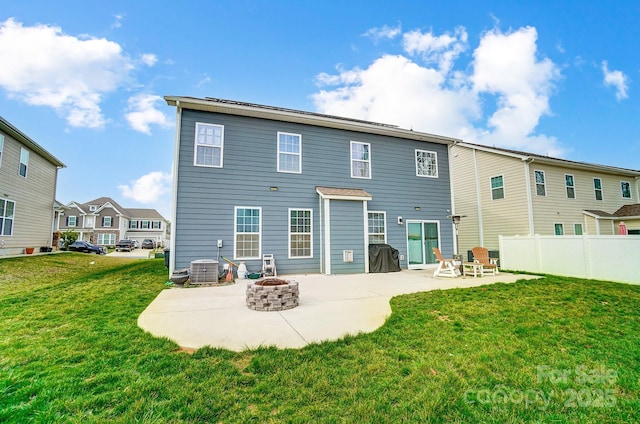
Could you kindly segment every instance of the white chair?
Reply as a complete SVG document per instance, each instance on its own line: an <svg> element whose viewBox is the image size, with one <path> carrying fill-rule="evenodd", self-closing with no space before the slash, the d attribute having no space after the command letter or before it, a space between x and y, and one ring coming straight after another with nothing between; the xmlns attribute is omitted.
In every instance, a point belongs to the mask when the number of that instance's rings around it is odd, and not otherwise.
<svg viewBox="0 0 640 424"><path fill-rule="evenodd" d="M456 277L460 275L456 268L454 263L454 259L444 258L443 257L439 249L435 247L432 249L438 261L438 266L433 275L435 277L441 276L446 277Z"/></svg>

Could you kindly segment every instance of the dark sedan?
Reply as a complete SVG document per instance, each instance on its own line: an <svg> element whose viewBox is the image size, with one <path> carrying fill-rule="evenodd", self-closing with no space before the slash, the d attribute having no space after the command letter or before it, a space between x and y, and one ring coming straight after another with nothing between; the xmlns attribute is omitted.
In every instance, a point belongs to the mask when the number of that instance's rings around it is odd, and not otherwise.
<svg viewBox="0 0 640 424"><path fill-rule="evenodd" d="M81 252L85 253L106 254L106 248L102 246L97 246L85 241L76 241L70 245L68 249L71 251Z"/></svg>

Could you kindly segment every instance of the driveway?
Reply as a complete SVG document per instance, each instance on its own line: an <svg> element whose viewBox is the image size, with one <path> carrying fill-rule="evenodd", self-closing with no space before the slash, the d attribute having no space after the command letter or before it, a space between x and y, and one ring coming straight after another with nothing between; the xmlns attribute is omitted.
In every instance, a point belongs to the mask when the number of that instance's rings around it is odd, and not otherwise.
<svg viewBox="0 0 640 424"><path fill-rule="evenodd" d="M432 290L480 286L497 282L511 283L517 280L540 278L535 276L504 273L494 276L481 277L433 278L433 270L405 270L395 273L343 275L288 275L279 278L299 282L300 300L299 306L289 310L266 312L247 309L245 295L247 280L238 280L232 285L216 287L174 288L163 290L138 318L138 325L155 336L169 338L183 348L196 349L205 346L218 347L236 351L264 346L275 346L281 348L299 348L311 343L342 338L346 335L371 332L382 326L391 313L389 299L398 295Z"/></svg>
<svg viewBox="0 0 640 424"><path fill-rule="evenodd" d="M118 252L114 251L108 254L110 256L125 257L137 259L146 259L150 258L150 253L151 255L154 250L137 248L129 252L125 251Z"/></svg>

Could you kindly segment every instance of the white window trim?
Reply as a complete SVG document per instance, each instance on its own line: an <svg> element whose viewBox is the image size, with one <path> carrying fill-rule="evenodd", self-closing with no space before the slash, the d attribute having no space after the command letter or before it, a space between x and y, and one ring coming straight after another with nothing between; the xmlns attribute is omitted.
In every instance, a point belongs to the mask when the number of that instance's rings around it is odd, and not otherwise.
<svg viewBox="0 0 640 424"><path fill-rule="evenodd" d="M500 174L498 175L490 176L489 181L491 200L494 201L504 200L506 197L506 191L505 187L504 174ZM496 188L492 187L492 178L502 177L502 185L503 197L498 199L495 199L493 195L493 191L498 188Z"/></svg>
<svg viewBox="0 0 640 424"><path fill-rule="evenodd" d="M234 206L233 225L233 253L234 259L241 260L245 260L262 259L262 222L263 218L262 207L250 206ZM236 255L237 249L237 213L238 209L255 209L259 210L259 221L258 256L254 257L239 257ZM243 234L255 234L253 233L240 233Z"/></svg>
<svg viewBox="0 0 640 424"><path fill-rule="evenodd" d="M369 243L369 238L372 234L377 235L379 234L377 233L369 233L369 214L374 213L383 215L384 229L384 234L383 232L384 239L383 243L386 244L387 242L387 229L386 212L384 211L373 211L369 210L368 212L367 210L367 240Z"/></svg>
<svg viewBox="0 0 640 424"><path fill-rule="evenodd" d="M18 175L24 178L27 178L29 171L29 151L21 146L20 151L20 157L19 162ZM25 175L21 175L21 166L24 165L25 167ZM26 158L26 162L23 162L23 153L25 153Z"/></svg>
<svg viewBox="0 0 640 424"><path fill-rule="evenodd" d="M603 186L602 179L597 177L594 177L593 179L594 199L597 201L604 201L604 191ZM595 181L598 180L600 181L600 187L598 190L595 186ZM600 191L602 199L597 199L596 195L597 191Z"/></svg>
<svg viewBox="0 0 640 424"><path fill-rule="evenodd" d="M564 174L565 190L565 195L567 199L574 200L577 198L576 185L576 180L574 175L572 174ZM571 176L573 181L573 186L568 186L566 180L566 176ZM573 190L573 197L569 197L568 194L568 188L572 188Z"/></svg>
<svg viewBox="0 0 640 424"><path fill-rule="evenodd" d="M97 244L100 245L106 246L115 245L115 234L111 233L100 233L102 234L98 234ZM107 244L105 241L105 237L108 237L109 239ZM100 240L102 237L102 243L101 240Z"/></svg>
<svg viewBox="0 0 640 424"><path fill-rule="evenodd" d="M620 181L620 183L621 195L622 199L632 199L631 183L628 181ZM627 184L629 188L629 197L625 197L624 194L622 187L623 184Z"/></svg>
<svg viewBox="0 0 640 424"><path fill-rule="evenodd" d="M194 158L193 162L194 166L202 167L217 168L222 168L224 160L223 161L224 145L224 126L222 125L199 122L196 122L195 125L194 148ZM221 146L213 146L206 144L201 145L205 147L216 148L220 148L220 165L214 165L198 164L197 159L198 155L197 154L198 146L201 146L198 142L198 130L199 126L204 126L217 127L221 129Z"/></svg>
<svg viewBox="0 0 640 424"><path fill-rule="evenodd" d="M103 227L108 228L112 227L113 225L113 217L109 216L104 216L103 219L104 219L104 223ZM109 225L106 225L106 221L108 217L109 221Z"/></svg>
<svg viewBox="0 0 640 424"><path fill-rule="evenodd" d="M0 168L2 164L2 161L4 149L4 137L1 133L0 135Z"/></svg>
<svg viewBox="0 0 640 424"><path fill-rule="evenodd" d="M579 234L576 234L576 227L579 226L580 226L582 234L580 234L580 235L584 235L584 227L582 223L574 223L573 226L574 235L577 235Z"/></svg>
<svg viewBox="0 0 640 424"><path fill-rule="evenodd" d="M534 170L534 181L536 194L537 196L546 197L547 195L546 182L546 178L545 171L541 170ZM542 176L543 181L542 183L538 183L536 176L539 172ZM538 191L538 185L541 185L544 189L544 194L539 194Z"/></svg>
<svg viewBox="0 0 640 424"><path fill-rule="evenodd" d="M565 229L564 228L564 224L559 222L552 224L554 225L553 230L553 234L556 236L562 236L566 235ZM562 234L559 234L561 235L556 234L556 226L559 225L560 225L562 229Z"/></svg>
<svg viewBox="0 0 640 424"><path fill-rule="evenodd" d="M67 226L68 227L77 227L78 225L78 217L74 215L70 215L69 217L68 215L69 221L68 219L69 223ZM74 218L74 225L72 225L70 224L71 218Z"/></svg>
<svg viewBox="0 0 640 424"><path fill-rule="evenodd" d="M437 152L424 150L420 149L415 149L415 157L414 155L416 171L416 176L420 177L433 178L438 178L439 173L438 168L438 161ZM419 173L418 158L418 153L422 153L433 154L435 157L435 175L431 175L421 174Z"/></svg>
<svg viewBox="0 0 640 424"><path fill-rule="evenodd" d="M293 173L298 174L302 173L302 135L300 134L284 132L277 132L277 172L286 173ZM283 152L280 151L280 135L297 136L298 138L299 146L299 153ZM285 155L294 156L298 156L298 170L280 170L280 154Z"/></svg>
<svg viewBox="0 0 640 424"><path fill-rule="evenodd" d="M372 179L372 156L371 145L370 143L355 141L350 141L350 166L351 178L366 179ZM368 152L369 156L368 160L353 159L353 148L355 144L365 145L368 146ZM354 161L359 162L364 162L368 163L368 176L354 176Z"/></svg>
<svg viewBox="0 0 640 424"><path fill-rule="evenodd" d="M287 213L288 241L288 259L306 259L313 258L313 246L314 242L313 227L313 210L308 208L289 208ZM291 233L291 211L310 211L310 233ZM310 234L310 256L291 256L291 238L292 234Z"/></svg>
<svg viewBox="0 0 640 424"><path fill-rule="evenodd" d="M13 235L13 230L15 227L16 207L16 203L15 201L4 198L0 198L1 199L5 201L5 212L6 214L7 202L9 202L13 203L13 215L10 219L12 220L11 233L12 234L5 235L1 235L4 230L4 225L6 222L6 218L5 216L1 217L3 218L3 228L0 228L0 237L12 237Z"/></svg>

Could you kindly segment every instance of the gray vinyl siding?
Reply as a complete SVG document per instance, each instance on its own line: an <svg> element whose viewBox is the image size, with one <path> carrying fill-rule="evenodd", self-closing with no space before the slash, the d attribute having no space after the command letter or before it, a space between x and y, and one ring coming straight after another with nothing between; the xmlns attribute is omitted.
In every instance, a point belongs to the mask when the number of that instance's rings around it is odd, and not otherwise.
<svg viewBox="0 0 640 424"><path fill-rule="evenodd" d="M447 149L446 145L270 120L189 110L183 110L181 117L175 226L175 268L186 268L192 260L218 257L217 239L224 240L219 254L229 259L233 258L234 206L262 207L262 254L269 253L274 255L279 273L321 272L321 234L319 202L316 186L364 189L373 196L367 209L387 212L387 242L400 251L405 258L401 265L406 269L406 226L397 224L397 218L449 221L446 217L451 209ZM196 122L224 125L223 168L194 167L194 142ZM288 259L288 208L313 209L313 259ZM302 134L302 174L277 173L277 148L276 139L278 131ZM371 143L372 179L350 178L350 140ZM417 177L415 170L415 149L434 151L438 154L438 178ZM452 232L449 225L441 225L442 250L447 254L452 254ZM250 271L260 271L261 260L245 261ZM331 244L348 241L348 234L337 234ZM353 202L360 205L359 224L362 228L362 202ZM278 191L271 191L269 187L278 187Z"/></svg>
<svg viewBox="0 0 640 424"><path fill-rule="evenodd" d="M365 266L364 257L365 253L364 246L364 226L363 201L348 201L332 200L330 206L331 220L332 222L330 235L331 237L331 271L333 274L356 273L361 273L365 272ZM344 262L343 250L353 250L353 262Z"/></svg>

